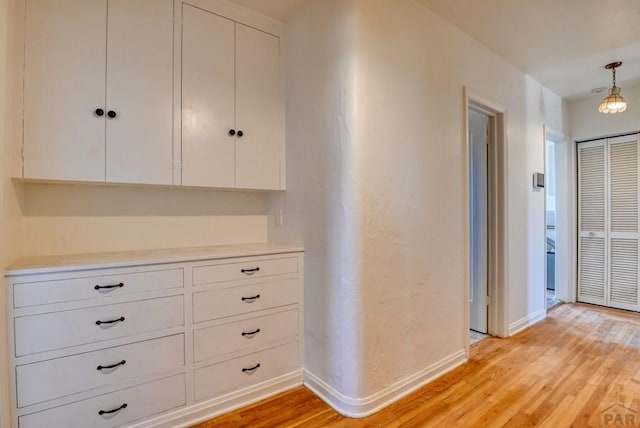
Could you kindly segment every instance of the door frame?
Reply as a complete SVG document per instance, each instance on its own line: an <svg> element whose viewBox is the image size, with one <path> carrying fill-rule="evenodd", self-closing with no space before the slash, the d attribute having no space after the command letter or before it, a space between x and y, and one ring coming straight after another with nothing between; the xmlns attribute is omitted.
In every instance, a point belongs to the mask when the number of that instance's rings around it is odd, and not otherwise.
<svg viewBox="0 0 640 428"><path fill-rule="evenodd" d="M468 112L470 108L488 115L490 119L489 126L490 131L488 153L488 249L488 331L491 336L508 337L508 322L506 314L508 291L506 284L508 260L507 243L507 198L506 179L508 170L507 165L507 108L492 99L478 94L465 86L463 92L463 124L464 202L464 226L464 339L465 347L468 357L470 346L469 341L470 319L469 299L471 250L470 241L471 226L470 221L470 164L469 117Z"/></svg>
<svg viewBox="0 0 640 428"><path fill-rule="evenodd" d="M545 176L545 185L548 181L546 141L550 141L553 145L555 153L556 218L556 230L555 289L556 298L566 302L575 302L575 277L576 271L573 267L577 256L577 243L574 233L578 226L573 227L574 221L577 226L577 216L574 212L576 206L573 202L577 197L577 168L575 164L576 150L575 146L566 135L544 124L543 129L544 139L543 143ZM547 196L545 187L544 208L545 212L544 229L545 243L547 228ZM547 263L545 254L544 287L545 299L544 303L546 308L546 287Z"/></svg>

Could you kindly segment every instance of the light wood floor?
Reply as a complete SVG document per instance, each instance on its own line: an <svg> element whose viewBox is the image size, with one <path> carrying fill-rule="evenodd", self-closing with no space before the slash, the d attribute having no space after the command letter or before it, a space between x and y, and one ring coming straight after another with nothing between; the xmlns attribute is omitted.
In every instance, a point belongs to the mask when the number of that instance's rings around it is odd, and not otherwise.
<svg viewBox="0 0 640 428"><path fill-rule="evenodd" d="M348 419L339 415L306 389L301 387L251 406L201 424L196 428L229 427L410 427L520 427L539 426L556 428L567 427L640 427L640 314L579 304L564 304L550 311L546 320L509 339L488 338L473 346L469 362L372 416L364 419Z"/></svg>

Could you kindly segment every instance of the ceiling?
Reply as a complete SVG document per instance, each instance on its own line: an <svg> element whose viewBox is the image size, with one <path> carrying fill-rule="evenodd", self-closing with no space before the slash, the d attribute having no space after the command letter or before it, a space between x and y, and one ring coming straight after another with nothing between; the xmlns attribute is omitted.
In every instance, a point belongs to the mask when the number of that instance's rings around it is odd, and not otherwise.
<svg viewBox="0 0 640 428"><path fill-rule="evenodd" d="M640 0L415 0L420 3L470 35L561 96L571 100L591 95L591 89L611 86L611 72L603 68L606 63L621 60L623 65L617 72L617 80L624 93L624 87L640 84L640 31L637 26L640 21ZM234 2L283 22L287 21L304 2L317 0L231 0Z"/></svg>

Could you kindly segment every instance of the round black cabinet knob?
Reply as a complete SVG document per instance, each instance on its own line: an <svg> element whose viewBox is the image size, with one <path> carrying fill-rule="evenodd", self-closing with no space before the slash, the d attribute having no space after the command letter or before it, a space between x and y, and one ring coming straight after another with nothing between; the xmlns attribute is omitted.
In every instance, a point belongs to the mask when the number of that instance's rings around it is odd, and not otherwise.
<svg viewBox="0 0 640 428"><path fill-rule="evenodd" d="M233 129L231 129L230 131L229 129L229 134L230 136L234 136L236 133L237 132Z"/></svg>
<svg viewBox="0 0 640 428"><path fill-rule="evenodd" d="M108 111L107 115L108 117L113 119L114 118L118 115L117 114L115 111L111 110L109 111Z"/></svg>
<svg viewBox="0 0 640 428"><path fill-rule="evenodd" d="M237 132L237 136L239 137L242 137L244 134L242 130L240 130Z"/></svg>
<svg viewBox="0 0 640 428"><path fill-rule="evenodd" d="M96 116L101 117L105 114L103 113L105 113L103 109L99 108L97 108L94 112Z"/></svg>

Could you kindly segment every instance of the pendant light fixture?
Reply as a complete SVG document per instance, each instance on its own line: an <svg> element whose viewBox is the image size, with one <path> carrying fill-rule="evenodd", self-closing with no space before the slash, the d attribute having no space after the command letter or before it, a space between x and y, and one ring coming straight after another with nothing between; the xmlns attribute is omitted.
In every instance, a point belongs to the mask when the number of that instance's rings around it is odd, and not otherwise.
<svg viewBox="0 0 640 428"><path fill-rule="evenodd" d="M623 112L626 110L627 106L625 99L620 94L620 89L616 85L616 68L622 65L621 61L606 64L605 69L611 69L613 74L613 85L611 89L609 89L609 95L603 99L599 106L599 112L606 114L612 113L611 114Z"/></svg>

